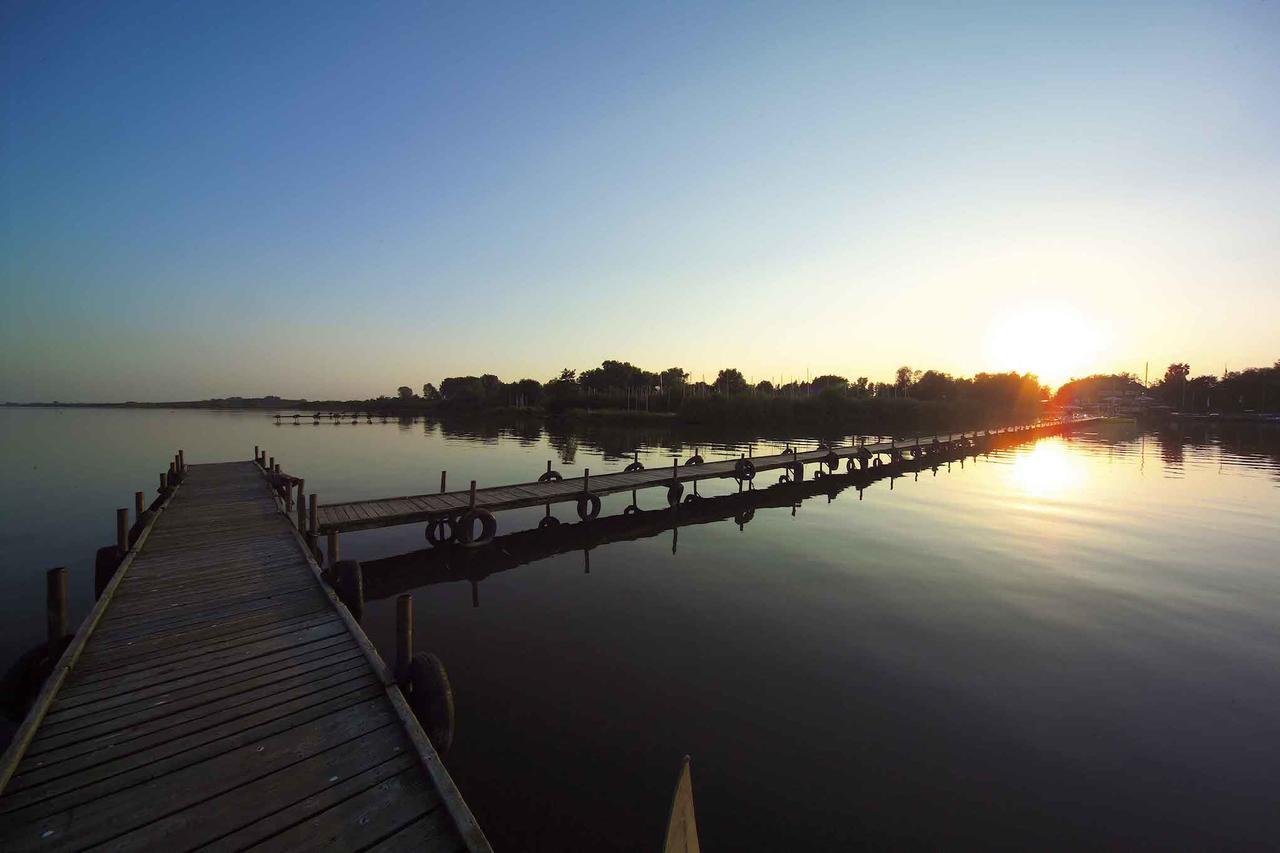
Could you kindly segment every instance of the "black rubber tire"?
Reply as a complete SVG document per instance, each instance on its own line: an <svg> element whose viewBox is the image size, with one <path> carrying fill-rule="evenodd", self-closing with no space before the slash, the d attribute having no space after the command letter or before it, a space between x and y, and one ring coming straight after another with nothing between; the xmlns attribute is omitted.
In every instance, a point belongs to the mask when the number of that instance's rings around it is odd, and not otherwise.
<svg viewBox="0 0 1280 853"><path fill-rule="evenodd" d="M743 526L749 523L753 520L755 511L753 507L749 507L738 512L734 517L734 522L739 525Z"/></svg>
<svg viewBox="0 0 1280 853"><path fill-rule="evenodd" d="M495 517L485 509L476 509L465 512L456 527L456 534L461 545L465 547L476 547L487 544L492 541L496 534L497 526ZM479 537L473 539L475 522L480 522L481 530Z"/></svg>
<svg viewBox="0 0 1280 853"><path fill-rule="evenodd" d="M804 478L804 464L800 462L796 462L789 466L789 474L794 482L803 482Z"/></svg>
<svg viewBox="0 0 1280 853"><path fill-rule="evenodd" d="M683 501L686 505L690 505L695 503L701 500L702 496L694 493L690 493L684 497Z"/></svg>
<svg viewBox="0 0 1280 853"><path fill-rule="evenodd" d="M624 472L629 473L641 471L645 470L643 464L637 461L633 461L624 468Z"/></svg>
<svg viewBox="0 0 1280 853"><path fill-rule="evenodd" d="M579 497L576 505L577 513L580 519L585 520L590 520L596 518L599 514L601 507L601 499L597 496L593 494L586 494Z"/></svg>
<svg viewBox="0 0 1280 853"><path fill-rule="evenodd" d="M406 687L410 706L437 753L443 756L450 749L454 733L455 716L453 696L444 664L432 653L416 653L411 659L406 676Z"/></svg>
<svg viewBox="0 0 1280 853"><path fill-rule="evenodd" d="M362 570L360 562L355 560L341 560L332 567L330 574L331 585L335 593L355 618L358 622L363 615L364 593Z"/></svg>
<svg viewBox="0 0 1280 853"><path fill-rule="evenodd" d="M683 494L684 490L683 484L679 482L674 482L668 487L667 494L667 501L670 506L674 507L678 505Z"/></svg>
<svg viewBox="0 0 1280 853"><path fill-rule="evenodd" d="M558 527L561 523L559 519L553 516L546 516L540 520L537 526L541 530L546 530Z"/></svg>
<svg viewBox="0 0 1280 853"><path fill-rule="evenodd" d="M749 482L754 479L756 471L752 459L740 458L735 464L734 477L741 482Z"/></svg>
<svg viewBox="0 0 1280 853"><path fill-rule="evenodd" d="M627 516L633 516L638 514L642 511L635 504L631 504L624 508L622 515Z"/></svg>
<svg viewBox="0 0 1280 853"><path fill-rule="evenodd" d="M425 537L430 544L437 547L447 544L455 540L457 533L457 528L452 518L445 515L429 520L425 533Z"/></svg>
<svg viewBox="0 0 1280 853"><path fill-rule="evenodd" d="M563 480L562 476L559 471L551 470L553 471L548 471L539 476L538 482L559 482Z"/></svg>
<svg viewBox="0 0 1280 853"><path fill-rule="evenodd" d="M829 470L833 472L839 467L840 459L834 451L829 451L823 461Z"/></svg>
<svg viewBox="0 0 1280 853"><path fill-rule="evenodd" d="M699 465L704 464L704 460L701 455L695 454L695 455L686 460L683 464L687 466Z"/></svg>
<svg viewBox="0 0 1280 853"><path fill-rule="evenodd" d="M851 456L846 459L846 473L853 473L856 469L855 458Z"/></svg>

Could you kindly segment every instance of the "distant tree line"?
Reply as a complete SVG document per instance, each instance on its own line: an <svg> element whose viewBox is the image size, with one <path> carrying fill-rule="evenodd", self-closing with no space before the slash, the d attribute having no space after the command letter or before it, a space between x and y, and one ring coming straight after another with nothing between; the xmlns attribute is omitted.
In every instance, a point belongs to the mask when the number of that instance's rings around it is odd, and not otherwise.
<svg viewBox="0 0 1280 853"><path fill-rule="evenodd" d="M1059 388L1052 399L1062 405L1095 405L1118 398L1134 399L1145 396L1149 402L1179 411L1198 413L1274 412L1280 410L1280 360L1271 366L1224 372L1220 377L1208 374L1192 377L1190 365L1182 362L1170 364L1161 378L1146 387L1131 373L1098 374L1070 381Z"/></svg>
<svg viewBox="0 0 1280 853"><path fill-rule="evenodd" d="M534 409L554 416L578 410L665 413L698 422L762 422L777 421L830 422L858 421L873 415L882 419L888 412L945 413L975 424L982 421L1002 422L1034 415L1048 392L1032 374L980 373L972 377L956 377L942 371L899 368L891 382L874 382L864 376L852 379L833 374L776 384L768 380L750 383L738 368L720 369L713 382L691 381L689 372L677 366L653 372L624 361L606 360L598 367L578 371L568 367L543 382L528 378L506 383L494 374L446 377L438 386L425 382L420 395L407 385L399 387L396 398L384 398L369 403L386 408L437 408L450 411Z"/></svg>
<svg viewBox="0 0 1280 853"><path fill-rule="evenodd" d="M1150 394L1176 410L1191 412L1267 412L1280 411L1280 359L1268 367L1250 368L1238 371L1225 371L1221 377L1205 374L1192 378L1189 363L1176 363L1169 365L1162 378L1151 385Z"/></svg>

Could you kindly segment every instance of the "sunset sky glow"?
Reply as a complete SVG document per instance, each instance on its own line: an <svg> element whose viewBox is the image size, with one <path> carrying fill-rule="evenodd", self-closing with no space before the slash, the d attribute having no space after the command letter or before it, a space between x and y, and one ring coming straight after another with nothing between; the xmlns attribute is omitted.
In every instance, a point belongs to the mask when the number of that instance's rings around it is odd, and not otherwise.
<svg viewBox="0 0 1280 853"><path fill-rule="evenodd" d="M1280 354L1280 4L763 4L498 5L126 2L103 4L8 4L3 13L0 200L0 400L160 400L271 393L316 398L366 397L460 373L540 378L617 357L655 370L678 364L700 378L732 365L754 380L834 373L886 380L900 364L967 374L985 370L1034 371L1052 385L1077 375L1188 361L1196 374L1272 363Z"/></svg>

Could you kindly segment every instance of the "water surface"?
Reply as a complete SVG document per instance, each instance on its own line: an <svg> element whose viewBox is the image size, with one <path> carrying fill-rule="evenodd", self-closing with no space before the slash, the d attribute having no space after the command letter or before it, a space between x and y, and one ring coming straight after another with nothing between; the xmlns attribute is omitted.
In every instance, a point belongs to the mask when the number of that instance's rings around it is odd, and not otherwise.
<svg viewBox="0 0 1280 853"><path fill-rule="evenodd" d="M344 535L343 553L370 565L365 629L389 657L395 594L413 592L419 648L440 654L454 684L458 724L448 767L498 850L658 850L681 755L692 754L699 828L708 851L962 846L1254 848L1272 843L1280 753L1280 525L1280 436L1260 429L1142 432L1135 426L1105 425L872 485L863 491L838 483L736 521L665 526L661 491L639 493L654 529L625 540L523 562L523 555L393 557L426 548L420 526ZM245 458L259 443L327 502L434 491L445 468L454 487L532 480L550 457L561 470L619 471L634 447L650 467L693 452L681 435L659 430L594 429L584 435L411 423L277 426L259 412L2 410L0 414L4 627L0 649L6 663L42 638L44 567L69 566L76 623L91 606L93 551L114 539L114 507L132 505L133 490L154 490L158 473L180 446L191 462ZM500 534L533 528L542 510L502 514ZM719 444L697 438L703 456L738 455L738 444ZM530 534L512 544L554 553L557 542ZM606 497L601 518L621 514L629 495ZM698 489L711 499L737 492L731 480ZM565 523L577 520L567 504L554 510Z"/></svg>

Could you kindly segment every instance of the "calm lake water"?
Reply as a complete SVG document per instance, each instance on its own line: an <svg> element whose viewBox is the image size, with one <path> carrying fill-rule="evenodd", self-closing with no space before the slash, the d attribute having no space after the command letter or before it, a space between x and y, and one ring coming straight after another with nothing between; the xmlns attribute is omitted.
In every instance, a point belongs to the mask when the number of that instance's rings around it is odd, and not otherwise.
<svg viewBox="0 0 1280 853"><path fill-rule="evenodd" d="M680 759L690 753L700 835L707 851L847 849L861 847L1256 848L1275 844L1280 764L1280 432L1258 428L1141 432L1133 425L1102 425L856 490L838 484L780 493L779 505L735 522L732 503L715 504L674 533L664 522L662 491L640 492L641 517L622 522L627 495L607 497L595 529L514 535L489 555L406 554L426 548L421 526L344 535L343 556L364 560L370 597L363 624L386 658L391 658L395 594L413 592L418 646L445 661L455 693L458 730L446 763L498 850L659 850ZM0 597L5 609L0 654L6 664L43 638L43 569L69 566L76 624L91 607L93 551L114 540L114 507L131 506L135 489L154 491L159 472L179 447L190 462L248 459L258 443L326 502L435 491L444 468L453 487L532 480L551 458L562 471L619 471L636 445L650 468L693 451L680 436L656 430L598 429L582 434L444 428L433 422L278 426L262 413L0 409ZM500 535L531 529L544 513L532 510L500 515ZM711 498L736 493L732 480L699 486ZM708 459L739 448L697 440ZM577 523L570 505L555 514Z"/></svg>

